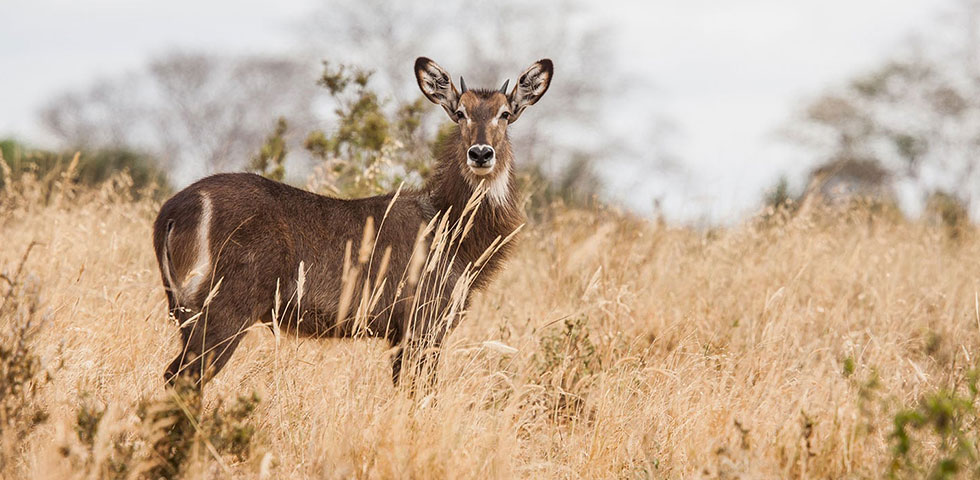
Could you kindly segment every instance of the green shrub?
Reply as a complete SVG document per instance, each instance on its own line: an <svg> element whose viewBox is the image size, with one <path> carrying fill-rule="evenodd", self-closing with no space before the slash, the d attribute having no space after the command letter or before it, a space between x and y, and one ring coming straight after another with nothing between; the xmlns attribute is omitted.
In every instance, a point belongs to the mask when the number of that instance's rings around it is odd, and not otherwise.
<svg viewBox="0 0 980 480"><path fill-rule="evenodd" d="M980 370L972 370L966 374L965 391L961 388L941 388L923 396L916 406L899 410L893 417L893 429L890 435L893 456L889 471L891 478L924 478L941 479L964 478L980 478L980 458L978 450L980 435L978 428L978 381ZM936 448L933 453L930 446Z"/></svg>
<svg viewBox="0 0 980 480"><path fill-rule="evenodd" d="M980 370L976 367L963 373L953 373L949 383L925 393L914 404L909 405L896 396L883 394L883 384L874 368L865 381L859 381L850 375L858 394L858 407L862 420L857 427L856 434L872 437L886 432L891 454L880 470L887 478L900 479L937 479L980 478L980 428L978 380L980 380Z"/></svg>
<svg viewBox="0 0 980 480"><path fill-rule="evenodd" d="M343 65L334 67L324 62L324 72L318 84L327 89L336 107L334 111L336 123L330 134L318 129L308 134L304 145L307 150L320 164L316 172L315 190L345 197L362 197L391 191L403 182L418 183L426 178L431 170L428 154L439 141L429 142L423 138L419 129L425 104L422 99L400 105L390 114L385 111L385 104L368 85L372 72Z"/></svg>
<svg viewBox="0 0 980 480"><path fill-rule="evenodd" d="M284 137L288 128L287 120L283 117L279 117L274 132L268 137L257 155L253 156L249 165L249 170L271 179L278 181L282 181L285 175L284 163L287 150L286 142Z"/></svg>
<svg viewBox="0 0 980 480"><path fill-rule="evenodd" d="M445 120L430 138L422 129L422 119L429 105L422 97L390 107L370 86L372 72L355 67L324 62L324 71L318 83L328 91L335 108L332 128L328 130L314 130L306 136L304 147L318 164L308 188L316 192L347 198L363 197L392 191L404 182L410 186L418 186L432 173L433 162L457 125ZM517 176L520 189L530 200L528 209L532 216L541 216L555 204L576 207L586 207L596 203L601 183L591 167L592 158L578 154L563 170L551 176L537 166L518 163L519 170ZM250 169L272 178L282 179L281 165L286 153L282 139L285 128L285 119L280 119L277 129L254 158Z"/></svg>
<svg viewBox="0 0 980 480"><path fill-rule="evenodd" d="M98 186L120 172L127 172L132 181L132 193L138 193L151 187L155 191L167 192L169 188L166 175L157 167L158 163L152 156L123 148L86 151L54 152L41 149L34 149L12 139L0 140L0 151L7 168L0 167L0 188L28 173L32 174L38 178L48 190L58 180L70 170L71 180L76 184L84 186ZM76 153L78 154L77 164L71 167Z"/></svg>

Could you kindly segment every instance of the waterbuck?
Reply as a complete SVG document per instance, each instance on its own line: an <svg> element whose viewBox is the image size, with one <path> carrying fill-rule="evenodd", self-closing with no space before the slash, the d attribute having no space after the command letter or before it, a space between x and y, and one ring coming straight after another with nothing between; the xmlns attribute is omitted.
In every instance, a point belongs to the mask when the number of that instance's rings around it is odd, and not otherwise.
<svg viewBox="0 0 980 480"><path fill-rule="evenodd" d="M525 70L509 93L506 81L499 90L468 89L461 76L458 89L448 73L431 59L418 57L413 70L424 97L441 106L457 125L438 153L433 173L421 188L350 200L321 196L252 174L217 174L198 181L165 202L154 224L154 247L168 300L169 311L179 326L183 348L164 373L169 383L182 374L200 383L221 371L248 328L259 320L275 330L316 337L372 336L386 339L396 350L392 365L393 380L397 385L405 351L418 353L430 365L453 320L451 313L466 311L466 291L485 287L511 247L506 241L525 221L515 190L514 163L506 128L546 93L553 75L553 62L544 58ZM451 314L417 314L424 308Z"/></svg>

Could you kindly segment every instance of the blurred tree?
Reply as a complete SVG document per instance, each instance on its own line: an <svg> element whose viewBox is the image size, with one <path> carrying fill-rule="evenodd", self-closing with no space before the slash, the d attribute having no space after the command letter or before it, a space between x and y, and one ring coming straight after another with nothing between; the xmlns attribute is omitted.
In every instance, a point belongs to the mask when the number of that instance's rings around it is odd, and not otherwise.
<svg viewBox="0 0 980 480"><path fill-rule="evenodd" d="M420 98L413 102L402 104L392 112L371 87L372 72L344 65L334 66L324 61L324 73L318 83L327 89L336 107L330 131L314 130L306 137L305 148L320 162L307 186L309 190L347 198L373 195L393 190L404 181L410 186L421 184L432 170L431 158L437 157L444 141L457 126L451 121L443 121L433 136L421 134L420 126L427 102ZM590 158L580 154L558 175L546 176L537 165L523 166L518 175L519 185L530 198L529 211L537 219L546 214L554 204L579 207L593 204L597 199L596 190L600 182L588 165Z"/></svg>
<svg viewBox="0 0 980 480"><path fill-rule="evenodd" d="M969 213L966 207L961 200L942 191L933 191L927 197L925 210L927 219L935 224L943 226L949 238L956 239L960 237L968 230L969 224Z"/></svg>
<svg viewBox="0 0 980 480"><path fill-rule="evenodd" d="M600 202L598 191L601 181L589 164L591 158L580 155L573 158L571 162L558 174L547 175L534 165L529 166L524 168L518 178L523 191L528 195L527 211L532 219L541 219L554 212L553 206L558 205L562 206L583 207L592 206Z"/></svg>
<svg viewBox="0 0 980 480"><path fill-rule="evenodd" d="M469 78L472 86L496 87L509 77L513 86L515 77L532 61L549 56L557 62L559 78L533 116L523 118L512 130L514 145L527 174L551 183L549 189L575 189L558 195L566 199L596 199L603 183L601 173L622 172L617 161L640 173L674 163L659 134L635 134L609 122L618 107L635 101L642 82L626 81L630 74L615 56L615 30L591 16L584 0L532 3L515 0L469 4L458 2L389 3L378 0L344 0L327 4L301 22L301 40L308 54L280 58L174 54L152 61L146 69L55 98L42 112L42 122L66 149L128 146L154 154L178 185L209 172L247 168L269 133L269 120L284 116L291 128L283 133L283 147L302 156L309 152L340 158L343 147L370 139L350 137L366 133L369 127L393 129L388 149L401 149L417 156L413 165L371 163L380 169L395 168L391 177L411 178L413 170L423 172L431 161L432 140L445 120L442 112L421 101L410 66L417 55L429 55ZM370 92L385 92L370 99L350 88L319 98L309 60L327 58L335 65L357 65L372 68ZM318 126L317 113L338 112L336 124L327 122L320 132L322 139L335 142L327 149L299 149L303 134ZM653 116L628 121L639 132L659 132ZM367 104L345 104L358 97ZM642 175L619 175L630 180ZM290 165L298 159L290 154Z"/></svg>
<svg viewBox="0 0 980 480"><path fill-rule="evenodd" d="M956 4L956 24L921 40L868 73L851 80L848 84L813 101L804 111L802 120L794 132L795 137L818 154L823 165L813 171L814 178L821 174L827 183L835 183L843 194L888 192L894 182L915 186L923 203L932 191L942 191L971 206L974 212L980 205L974 193L980 185L980 173L977 169L980 151L980 67L978 63L980 15L980 1L962 0Z"/></svg>
<svg viewBox="0 0 980 480"><path fill-rule="evenodd" d="M471 87L495 88L509 78L513 87L515 78L531 61L550 56L556 63L556 79L544 100L535 106L535 115L523 118L513 127L512 138L519 166L529 168L527 173L555 183L549 189L565 187L582 190L564 197L594 198L603 185L597 172L623 170L611 167L615 161L660 166L673 163L673 157L664 151L662 135L629 136L607 122L619 106L639 100L635 95L641 85L616 56L616 30L590 13L592 7L582 0L561 0L554 2L529 2L513 0L494 2L446 2L431 0L392 3L381 0L326 1L302 26L301 39L316 54L350 64L369 65L376 71L372 79L379 91L394 93L392 108L419 97L410 62L421 54L435 59L456 75L464 75ZM431 136L444 120L443 111L429 107L420 127ZM636 131L663 132L653 127L658 118L636 118L631 124L649 122L652 127ZM568 169L594 181L567 182ZM602 161L602 171L593 166Z"/></svg>
<svg viewBox="0 0 980 480"><path fill-rule="evenodd" d="M218 171L242 168L265 136L270 115L287 117L295 127L305 129L315 125L314 105L316 89L312 81L316 72L303 62L285 58L247 57L227 57L193 54L173 54L151 61L146 69L114 80L103 81L86 90L66 93L49 103L41 112L42 123L68 149L113 148L136 148L150 152L168 169L183 167L193 172L188 177Z"/></svg>
<svg viewBox="0 0 980 480"><path fill-rule="evenodd" d="M839 156L824 163L810 172L810 183L807 187L807 194L819 193L823 199L833 202L838 200L847 201L856 197L860 197L871 200L892 203L895 195L891 185L891 175L889 171L881 166L880 162L872 158L859 158L843 156Z"/></svg>
<svg viewBox="0 0 980 480"><path fill-rule="evenodd" d="M795 202L793 195L790 191L788 180L785 176L781 176L773 187L767 190L764 196L763 202L765 207L775 209L786 209L791 208Z"/></svg>
<svg viewBox="0 0 980 480"><path fill-rule="evenodd" d="M285 175L285 169L284 164L287 151L285 137L288 127L287 120L283 117L279 117L275 130L267 139L260 149L258 154L253 156L249 166L249 170L274 180L282 181Z"/></svg>
<svg viewBox="0 0 980 480"><path fill-rule="evenodd" d="M169 187L166 174L157 167L157 161L150 155L136 151L118 148L79 151L79 160L71 173L72 180L81 185L96 186L111 178L114 174L125 171L133 181L133 194L152 186L155 191L168 191ZM0 166L0 187L26 173L34 174L44 186L57 179L69 168L76 151L55 152L30 147L11 139L0 140L0 149L6 168Z"/></svg>
<svg viewBox="0 0 980 480"><path fill-rule="evenodd" d="M404 181L419 185L431 170L430 155L434 156L434 147L442 139L441 131L431 143L419 130L423 108L422 100L401 104L395 112L387 113L384 103L369 85L373 73L362 69L341 65L335 66L324 61L324 72L318 84L326 88L335 105L333 127L329 133L318 129L308 135L304 145L311 155L320 162L308 186L311 190L347 197L368 196L392 190Z"/></svg>

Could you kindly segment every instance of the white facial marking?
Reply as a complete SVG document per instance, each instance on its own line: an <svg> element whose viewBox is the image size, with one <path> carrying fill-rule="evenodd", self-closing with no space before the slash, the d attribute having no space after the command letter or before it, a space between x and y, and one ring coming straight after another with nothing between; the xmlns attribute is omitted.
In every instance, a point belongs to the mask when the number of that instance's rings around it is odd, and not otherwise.
<svg viewBox="0 0 980 480"><path fill-rule="evenodd" d="M206 193L201 193L201 211L197 231L197 256L193 269L186 274L181 287L182 297L189 299L196 294L210 274L211 267L210 244L210 230L212 218L212 206L210 198Z"/></svg>
<svg viewBox="0 0 980 480"><path fill-rule="evenodd" d="M507 104L503 104L498 110L495 117L497 122L504 121L504 120L501 116L505 111L509 111L509 107Z"/></svg>
<svg viewBox="0 0 980 480"><path fill-rule="evenodd" d="M468 127L472 127L472 121L469 117L468 113L464 105L460 102L458 106L457 110L463 112Z"/></svg>

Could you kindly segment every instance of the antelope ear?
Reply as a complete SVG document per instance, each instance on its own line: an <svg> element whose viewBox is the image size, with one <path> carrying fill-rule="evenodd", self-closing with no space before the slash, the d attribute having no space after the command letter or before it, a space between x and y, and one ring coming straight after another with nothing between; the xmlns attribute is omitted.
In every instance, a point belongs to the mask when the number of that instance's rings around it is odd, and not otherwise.
<svg viewBox="0 0 980 480"><path fill-rule="evenodd" d="M455 112L458 105L460 94L447 71L430 59L425 57L418 57L414 65L415 74L418 84L424 96L432 102L443 107L451 118L455 118Z"/></svg>
<svg viewBox="0 0 980 480"><path fill-rule="evenodd" d="M553 74L553 62L549 59L542 59L528 67L519 77L516 84L508 97L512 112L509 121L511 123L515 122L525 108L537 102L549 88Z"/></svg>

